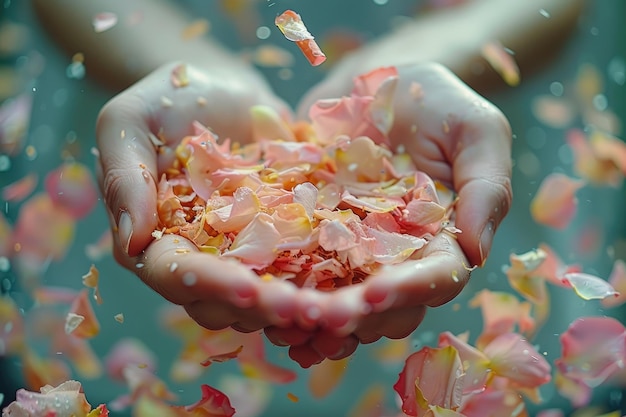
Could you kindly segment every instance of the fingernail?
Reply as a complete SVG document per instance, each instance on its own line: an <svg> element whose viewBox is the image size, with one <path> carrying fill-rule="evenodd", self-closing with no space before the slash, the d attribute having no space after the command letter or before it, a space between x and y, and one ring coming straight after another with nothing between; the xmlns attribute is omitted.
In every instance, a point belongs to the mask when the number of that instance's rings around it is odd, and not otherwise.
<svg viewBox="0 0 626 417"><path fill-rule="evenodd" d="M492 219L486 225L480 235L479 246L480 266L483 267L489 255L494 235L495 229L495 225Z"/></svg>
<svg viewBox="0 0 626 417"><path fill-rule="evenodd" d="M256 297L256 289L250 285L243 284L236 286L233 290L233 294L230 298L232 303L241 308L247 308L253 306L255 303Z"/></svg>
<svg viewBox="0 0 626 417"><path fill-rule="evenodd" d="M119 218L118 223L118 234L119 240L123 250L127 255L129 252L129 247L133 232L132 220L128 212L122 211Z"/></svg>

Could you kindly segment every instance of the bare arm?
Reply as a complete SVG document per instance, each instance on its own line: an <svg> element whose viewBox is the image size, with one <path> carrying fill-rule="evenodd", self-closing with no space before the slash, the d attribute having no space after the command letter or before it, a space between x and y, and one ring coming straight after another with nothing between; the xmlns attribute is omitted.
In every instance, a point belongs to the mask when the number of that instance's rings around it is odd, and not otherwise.
<svg viewBox="0 0 626 417"><path fill-rule="evenodd" d="M437 62L449 68L468 84L480 92L486 89L503 85L501 78L489 67L481 56L481 49L488 41L500 41L502 45L514 51L516 60L523 76L539 65L547 62L556 54L575 26L585 4L585 0L473 0L459 6L425 14L358 50L338 65L331 77L343 78L346 86L355 74L383 65L395 65L427 61ZM486 71L476 71L482 67Z"/></svg>
<svg viewBox="0 0 626 417"><path fill-rule="evenodd" d="M213 40L203 35L189 40L182 39L184 30L190 23L190 19L176 8L175 4L162 0L91 0L87 1L65 0L31 0L42 25L70 55L80 51L85 57L85 65L89 74L101 83L118 91L129 86L163 64L179 60L194 64L212 73L250 81L257 86L265 86L265 82L255 70ZM92 18L100 12L112 12L118 16L119 22L109 30L97 34L92 25Z"/></svg>

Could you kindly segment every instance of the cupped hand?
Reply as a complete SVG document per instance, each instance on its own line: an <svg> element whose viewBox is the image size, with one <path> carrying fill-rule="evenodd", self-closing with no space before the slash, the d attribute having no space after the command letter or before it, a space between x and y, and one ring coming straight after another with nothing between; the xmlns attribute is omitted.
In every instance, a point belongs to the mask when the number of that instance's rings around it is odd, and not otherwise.
<svg viewBox="0 0 626 417"><path fill-rule="evenodd" d="M192 133L192 123L197 121L211 128L217 135L244 142L252 139L250 107L259 104L272 107L281 113L289 111L286 105L271 93L261 80L249 75L226 70L221 74L211 73L190 65L171 63L158 69L108 102L99 115L97 126L97 141L99 152L98 177L114 233L114 256L121 265L134 272L153 289L170 301L184 306L192 318L205 327L219 329L230 326L243 331L258 330L269 325L285 325L291 323L290 313L295 307L294 287L286 282L262 283L256 274L241 265L200 253L191 242L179 236L167 235L155 240L153 233L157 227L157 184L159 176L172 163L174 150L181 139Z"/></svg>
<svg viewBox="0 0 626 417"><path fill-rule="evenodd" d="M509 210L512 198L511 183L511 131L507 120L496 107L472 90L448 70L437 64L415 64L398 67L399 76L394 105L394 123L389 135L394 149L401 146L410 154L418 169L455 190L458 195L454 221L461 234L440 233L417 254L418 259L383 269L360 284L339 289L332 293L318 295L320 331L312 335L294 333L284 329L266 329L269 339L291 345L290 355L306 367L327 358L337 359L351 354L359 343L370 343L382 337L399 338L407 336L421 323L427 306L438 306L451 300L462 290L469 278L471 267L482 265L488 256L496 229ZM332 98L350 89L330 77L305 98L306 107L315 98Z"/></svg>

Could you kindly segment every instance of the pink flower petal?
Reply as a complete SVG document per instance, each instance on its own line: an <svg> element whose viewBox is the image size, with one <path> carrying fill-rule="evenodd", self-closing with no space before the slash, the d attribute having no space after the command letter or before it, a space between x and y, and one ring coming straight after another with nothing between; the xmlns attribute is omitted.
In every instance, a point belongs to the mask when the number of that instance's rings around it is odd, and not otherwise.
<svg viewBox="0 0 626 417"><path fill-rule="evenodd" d="M462 363L458 353L453 346L439 348L425 347L409 356L406 361L403 369L399 375L399 379L394 385L394 389L400 396L402 403L402 411L411 416L425 416L431 406L439 406L443 408L455 410L460 406L463 387L464 376Z"/></svg>
<svg viewBox="0 0 626 417"><path fill-rule="evenodd" d="M22 150L24 140L30 124L30 120L33 98L31 93L24 93L14 98L6 100L0 105L0 153L4 153L10 156L14 156Z"/></svg>
<svg viewBox="0 0 626 417"><path fill-rule="evenodd" d="M15 182L6 186L2 190L2 197L5 201L10 202L17 202L21 201L30 195L33 191L37 185L38 177L37 173L32 173Z"/></svg>
<svg viewBox="0 0 626 417"><path fill-rule="evenodd" d="M610 317L583 317L573 322L565 333L560 336L562 348L561 358L556 360L555 364L564 376L584 381L590 386L596 386L604 381L617 371L623 369L626 358L626 330L620 322Z"/></svg>
<svg viewBox="0 0 626 417"><path fill-rule="evenodd" d="M468 344L463 338L455 336L451 333L446 331L439 335L438 347L443 347L452 346L457 351L462 362L465 374L465 378L463 388L463 394L469 394L483 391L485 388L492 374L492 371L489 366L489 358L482 352L476 348Z"/></svg>
<svg viewBox="0 0 626 417"><path fill-rule="evenodd" d="M567 227L576 213L577 200L575 196L576 192L585 185L584 181L580 180L576 180L559 173L554 173L549 175L544 179L531 203L530 209L532 217L537 223L558 229L563 229Z"/></svg>
<svg viewBox="0 0 626 417"><path fill-rule="evenodd" d="M141 366L147 370L153 372L156 368L156 355L144 344L139 339L131 338L122 338L116 342L107 355L105 361L105 365L108 377L118 381L124 381L124 369L129 366L137 367Z"/></svg>
<svg viewBox="0 0 626 417"><path fill-rule="evenodd" d="M280 144L284 143L292 145L300 145L305 148L309 144L309 148L314 148L310 144L294 142L295 137L288 124L273 108L265 106L254 106L251 110L253 136L255 141L267 140L272 141L278 140L283 141ZM269 154L268 159L275 160L275 154L279 149L275 150L271 149L273 147L277 148L281 145L275 143L271 145L269 149L264 150ZM292 159L294 155L283 152L282 154Z"/></svg>
<svg viewBox="0 0 626 417"><path fill-rule="evenodd" d="M276 248L281 236L274 226L272 217L264 213L258 213L250 223L243 229L238 234L228 251L221 255L225 257L233 257L237 258L244 263L256 268L263 268L271 264L276 258Z"/></svg>
<svg viewBox="0 0 626 417"><path fill-rule="evenodd" d="M257 214L261 211L261 207L259 199L255 192L249 188L245 187L241 187L235 191L232 205L230 205L214 210L208 211L205 215L206 222L212 227L220 233L235 232L241 230L253 220Z"/></svg>
<svg viewBox="0 0 626 417"><path fill-rule="evenodd" d="M520 302L514 294L503 292L495 292L488 290L481 290L470 302L471 307L481 307L483 322L483 330L476 344L483 347L496 337L502 334L513 332L518 328L521 333L532 333L535 328L535 320L530 316L531 305L526 302Z"/></svg>
<svg viewBox="0 0 626 417"><path fill-rule="evenodd" d="M540 121L546 125L553 128L560 129L567 127L572 123L575 115L575 109L571 102L563 98L559 98L549 95L543 95L533 99L532 106L532 110L535 117Z"/></svg>
<svg viewBox="0 0 626 417"><path fill-rule="evenodd" d="M529 417L525 407L524 398L517 392L510 390L499 390L489 390L475 394L466 399L460 411L464 417L507 416Z"/></svg>
<svg viewBox="0 0 626 417"><path fill-rule="evenodd" d="M348 357L340 360L325 360L311 368L308 383L309 389L314 398L321 398L325 397L335 389L345 374L348 367Z"/></svg>
<svg viewBox="0 0 626 417"><path fill-rule="evenodd" d="M56 206L62 207L75 219L81 219L90 213L97 203L99 194L97 190L95 182L88 168L84 165L76 162L62 164L62 166L48 174L45 179L45 187L48 194Z"/></svg>
<svg viewBox="0 0 626 417"><path fill-rule="evenodd" d="M25 337L23 320L17 306L12 298L4 295L0 297L0 329L3 329L0 332L0 357L18 354L23 347Z"/></svg>
<svg viewBox="0 0 626 417"><path fill-rule="evenodd" d="M608 282L619 292L618 296L606 298L602 300L602 305L607 308L619 306L626 302L626 263L622 260L617 259L614 263L613 268L610 274Z"/></svg>
<svg viewBox="0 0 626 417"><path fill-rule="evenodd" d="M618 187L621 183L626 172L626 146L621 140L596 130L592 132L589 139L584 131L577 129L573 129L568 132L566 139L568 144L572 150L574 155L574 167L578 175L591 182L597 184L605 184Z"/></svg>
<svg viewBox="0 0 626 417"><path fill-rule="evenodd" d="M519 84L520 80L519 69L513 56L497 41L491 41L482 46L482 55L487 61L502 77L509 86L515 86Z"/></svg>
<svg viewBox="0 0 626 417"><path fill-rule="evenodd" d="M111 12L101 12L94 16L92 24L96 33L100 33L106 31L110 29L116 25L118 21L117 15Z"/></svg>
<svg viewBox="0 0 626 417"><path fill-rule="evenodd" d="M579 408L588 405L591 400L592 392L592 388L582 380L566 376L557 368L554 378L555 385L560 395L568 399L574 407Z"/></svg>
<svg viewBox="0 0 626 417"><path fill-rule="evenodd" d="M619 295L619 293L606 281L601 278L589 274L581 273L569 273L564 276L563 281L572 287L578 296L585 300L598 299L603 299Z"/></svg>
<svg viewBox="0 0 626 417"><path fill-rule="evenodd" d="M91 338L97 335L100 330L100 325L88 299L88 291L83 289L72 303L69 312L84 318L72 333L73 336L81 338Z"/></svg>
<svg viewBox="0 0 626 417"><path fill-rule="evenodd" d="M352 94L358 96L374 96L384 82L392 78L398 78L398 72L396 67L380 67L369 72L358 76L354 80L354 84Z"/></svg>
<svg viewBox="0 0 626 417"><path fill-rule="evenodd" d="M490 360L491 367L496 375L508 378L511 381L522 387L535 388L550 381L551 378L550 373L551 369L549 364L541 354L524 338L520 335L515 333L508 333L499 336L492 340L483 350L484 353Z"/></svg>
<svg viewBox="0 0 626 417"><path fill-rule="evenodd" d="M64 257L74 236L75 224L73 217L63 208L53 203L48 195L40 193L33 196L22 205L17 222L14 229L13 242L21 247L18 256L22 256L30 262L40 262L44 262L49 259L58 260Z"/></svg>
<svg viewBox="0 0 626 417"><path fill-rule="evenodd" d="M357 237L353 231L342 222L338 220L324 221L320 225L319 244L324 250L331 251L345 251L354 248L357 244Z"/></svg>
<svg viewBox="0 0 626 417"><path fill-rule="evenodd" d="M3 415L18 416L48 416L52 415L61 417L71 415L84 416L92 409L82 392L81 384L77 381L69 380L55 387L48 385L43 386L39 393L26 391L25 389L18 390L16 394L16 400L12 403L3 411Z"/></svg>
<svg viewBox="0 0 626 417"><path fill-rule="evenodd" d="M201 410L210 416L219 417L232 417L235 413L235 409L230 404L228 397L220 391L205 384L201 384L202 398L197 402L191 405L184 407L186 411L195 413L197 410Z"/></svg>

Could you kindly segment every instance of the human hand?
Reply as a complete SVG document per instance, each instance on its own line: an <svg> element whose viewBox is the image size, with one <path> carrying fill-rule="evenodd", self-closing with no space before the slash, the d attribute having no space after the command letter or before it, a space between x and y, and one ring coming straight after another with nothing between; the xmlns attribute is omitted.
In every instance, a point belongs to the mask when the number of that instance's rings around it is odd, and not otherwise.
<svg viewBox="0 0 626 417"><path fill-rule="evenodd" d="M151 234L157 227L157 183L160 173L172 165L175 147L182 138L192 133L192 125L195 120L209 127L221 137L230 137L244 143L252 137L249 107L260 104L269 106L284 114L288 108L266 88L264 83L247 72L239 75L235 69L227 68L222 74L209 73L193 66L186 66L187 85L176 87L171 80L172 71L181 64L173 63L162 67L114 98L103 109L97 122L97 140L99 151L98 177L114 233L114 256L121 265L134 272L149 286L168 300L184 306L192 318L205 327L219 329L230 326L243 331L257 330L269 325L290 322L289 315L294 302L294 288L291 284L276 282L261 286L257 275L244 266L200 253L191 242L179 236L167 235L156 241ZM184 84L185 76L176 78Z"/></svg>
<svg viewBox="0 0 626 417"><path fill-rule="evenodd" d="M291 345L290 355L302 364L310 365L328 357L335 359L351 354L359 343L373 342L381 337L399 338L408 335L420 324L427 306L436 306L448 302L460 292L469 278L469 269L475 265L482 265L487 258L496 228L507 213L511 202L511 132L507 121L500 111L469 88L444 67L434 64L416 64L398 68L399 76L394 105L394 124L389 135L394 149L402 145L419 169L452 188L458 193L454 223L462 232L452 237L445 232L436 236L418 255L421 259L386 268L358 285L341 288L331 294L317 294L322 329L313 335L272 328L265 331L275 343ZM319 98L337 97L337 92L330 91L328 81L311 92ZM306 106L313 99L310 94L305 100Z"/></svg>

